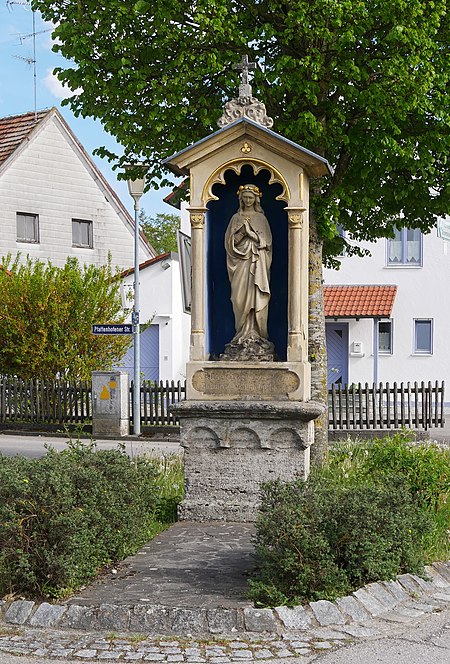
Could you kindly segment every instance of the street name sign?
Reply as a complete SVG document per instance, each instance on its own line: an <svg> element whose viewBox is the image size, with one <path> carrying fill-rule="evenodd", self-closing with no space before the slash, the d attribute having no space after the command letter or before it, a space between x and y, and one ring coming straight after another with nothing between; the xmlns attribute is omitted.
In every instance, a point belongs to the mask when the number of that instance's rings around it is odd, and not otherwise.
<svg viewBox="0 0 450 664"><path fill-rule="evenodd" d="M92 327L92 333L95 335L124 335L133 334L133 326L130 324L93 324Z"/></svg>

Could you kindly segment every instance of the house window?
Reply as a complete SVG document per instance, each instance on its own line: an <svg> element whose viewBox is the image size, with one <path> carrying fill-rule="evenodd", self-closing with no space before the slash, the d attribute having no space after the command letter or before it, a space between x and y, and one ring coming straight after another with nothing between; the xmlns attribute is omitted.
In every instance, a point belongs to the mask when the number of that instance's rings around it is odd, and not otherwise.
<svg viewBox="0 0 450 664"><path fill-rule="evenodd" d="M392 354L392 320L386 321L379 321L378 326L378 344L379 352L385 354Z"/></svg>
<svg viewBox="0 0 450 664"><path fill-rule="evenodd" d="M432 354L433 350L433 332L432 319L414 319L414 353L419 354Z"/></svg>
<svg viewBox="0 0 450 664"><path fill-rule="evenodd" d="M93 248L93 222L90 220L86 220L72 219L72 245L77 247Z"/></svg>
<svg viewBox="0 0 450 664"><path fill-rule="evenodd" d="M413 229L403 228L401 229L395 229L395 234L393 239L388 239L387 244L387 262L389 266L405 265L412 266L421 266L422 262L422 234L419 228Z"/></svg>
<svg viewBox="0 0 450 664"><path fill-rule="evenodd" d="M35 214L16 212L17 241L22 242L35 243L39 243L39 215Z"/></svg>

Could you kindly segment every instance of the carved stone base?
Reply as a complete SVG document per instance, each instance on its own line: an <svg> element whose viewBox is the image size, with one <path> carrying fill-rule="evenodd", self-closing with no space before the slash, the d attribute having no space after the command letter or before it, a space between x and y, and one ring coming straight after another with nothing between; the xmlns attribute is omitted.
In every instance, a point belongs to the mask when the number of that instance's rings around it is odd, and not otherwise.
<svg viewBox="0 0 450 664"><path fill-rule="evenodd" d="M233 341L226 345L224 352L219 359L225 361L252 362L272 362L276 360L274 344L268 340L257 337L253 337L237 341Z"/></svg>
<svg viewBox="0 0 450 664"><path fill-rule="evenodd" d="M251 522L256 519L259 501L260 483L277 478L287 482L299 478L306 479L309 472L309 450L313 437L313 420L323 412L322 406L314 402L301 403L283 402L238 402L184 401L173 408L180 419L181 431L181 443L185 451L185 498L179 509L179 518L183 520L204 521L210 520Z"/></svg>

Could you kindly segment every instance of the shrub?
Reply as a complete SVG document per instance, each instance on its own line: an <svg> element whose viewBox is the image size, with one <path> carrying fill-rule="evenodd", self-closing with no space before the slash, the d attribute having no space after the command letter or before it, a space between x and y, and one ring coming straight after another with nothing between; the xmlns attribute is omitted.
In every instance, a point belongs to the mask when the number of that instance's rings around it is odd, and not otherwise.
<svg viewBox="0 0 450 664"><path fill-rule="evenodd" d="M423 542L426 560L447 559L450 555L449 525L450 521L450 449L441 447L432 443L415 443L414 432L404 431L386 438L362 443L346 443L335 446L331 451L328 464L322 472L336 481L345 482L357 477L387 482L392 474L403 479L417 502L431 514L433 522L432 529Z"/></svg>
<svg viewBox="0 0 450 664"><path fill-rule="evenodd" d="M15 458L0 457L0 593L19 593L30 596L57 597L66 594L95 576L102 567L119 560L135 551L163 526L157 523L163 511L157 484L161 482L161 470L154 461L142 458L129 459L123 450L96 451L94 446L71 443L68 450L59 453L51 449L40 459Z"/></svg>
<svg viewBox="0 0 450 664"><path fill-rule="evenodd" d="M368 582L391 578L402 572L418 572L423 571L422 538L431 528L431 518L416 502L405 480L393 474L383 476L383 482L356 475L343 481L330 474L329 470L314 472L306 482L299 481L291 484L269 483L263 487L261 511L257 524L256 549L260 562L257 578L250 582L250 595L258 603L266 605L299 603L320 599L331 599L351 591Z"/></svg>

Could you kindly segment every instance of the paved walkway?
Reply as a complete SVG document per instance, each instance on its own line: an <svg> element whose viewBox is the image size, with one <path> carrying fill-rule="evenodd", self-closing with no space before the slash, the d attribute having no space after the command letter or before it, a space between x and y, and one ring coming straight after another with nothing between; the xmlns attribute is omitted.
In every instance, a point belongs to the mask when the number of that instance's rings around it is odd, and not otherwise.
<svg viewBox="0 0 450 664"><path fill-rule="evenodd" d="M450 622L450 563L441 563L428 568L429 581L410 575L403 575L393 582L371 584L334 603L322 600L294 608L257 609L246 599L246 580L253 567L252 538L253 527L247 524L179 522L156 538L140 551L68 601L60 604L36 603L27 600L0 601L0 661L4 664L4 657L17 655L62 661L137 661L194 664L235 664L239 662L306 662L321 658L328 651L338 651L375 639L395 637L408 631L410 635L425 621L440 619L442 631Z"/></svg>
<svg viewBox="0 0 450 664"><path fill-rule="evenodd" d="M122 606L157 605L170 609L177 608L208 609L250 606L247 597L247 579L254 566L253 547L251 543L254 527L248 524L210 522L206 523L178 522L146 545L135 555L128 558L115 569L69 600L67 605L89 606L103 604Z"/></svg>

